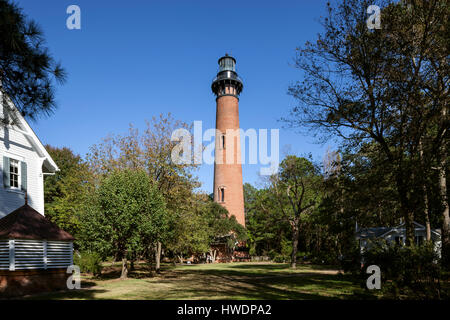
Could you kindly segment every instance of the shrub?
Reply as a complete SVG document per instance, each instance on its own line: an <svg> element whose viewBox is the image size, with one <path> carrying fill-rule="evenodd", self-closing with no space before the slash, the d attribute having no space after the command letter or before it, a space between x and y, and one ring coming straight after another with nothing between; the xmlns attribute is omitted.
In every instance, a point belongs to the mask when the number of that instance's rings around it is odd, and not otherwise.
<svg viewBox="0 0 450 320"><path fill-rule="evenodd" d="M279 263L283 263L290 262L290 256L286 256L281 254L276 254L278 255L275 255L273 259L272 258L273 262Z"/></svg>
<svg viewBox="0 0 450 320"><path fill-rule="evenodd" d="M441 291L442 273L437 254L434 251L431 243L420 246L406 247L395 245L390 245L380 242L364 252L362 256L364 263L364 268L361 269L361 279L367 279L366 267L370 265L376 265L380 267L383 293L388 297L393 298L400 298L404 297L413 298L443 298L447 294Z"/></svg>
<svg viewBox="0 0 450 320"><path fill-rule="evenodd" d="M101 257L98 253L94 252L83 252L79 253L74 254L74 264L79 266L80 267L80 271L84 273L90 273L94 275L95 276L97 276L101 274L102 266L102 261Z"/></svg>
<svg viewBox="0 0 450 320"><path fill-rule="evenodd" d="M286 239L282 239L281 242L281 255L285 257L290 257L292 253L293 248L292 243L291 241Z"/></svg>
<svg viewBox="0 0 450 320"><path fill-rule="evenodd" d="M251 245L250 248L249 253L250 257L251 255L252 257L257 255L256 247L255 245Z"/></svg>

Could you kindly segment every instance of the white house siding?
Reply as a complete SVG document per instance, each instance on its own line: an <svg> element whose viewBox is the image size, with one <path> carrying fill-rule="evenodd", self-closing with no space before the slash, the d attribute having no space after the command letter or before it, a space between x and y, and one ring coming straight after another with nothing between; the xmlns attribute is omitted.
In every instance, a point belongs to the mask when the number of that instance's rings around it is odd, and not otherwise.
<svg viewBox="0 0 450 320"><path fill-rule="evenodd" d="M44 214L43 176L42 171L42 167L43 159L39 157L37 152L24 134L12 128L0 125L0 167L3 173L3 156L16 158L27 163L27 184L28 204L41 214ZM16 209L24 205L24 199L25 193L21 191L15 191L4 188L3 179L0 183L0 219Z"/></svg>

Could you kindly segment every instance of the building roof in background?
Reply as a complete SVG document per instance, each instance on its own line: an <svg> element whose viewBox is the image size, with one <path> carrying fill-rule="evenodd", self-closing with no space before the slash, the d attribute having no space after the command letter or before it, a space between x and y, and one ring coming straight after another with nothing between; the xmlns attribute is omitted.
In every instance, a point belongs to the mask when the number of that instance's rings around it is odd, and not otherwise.
<svg viewBox="0 0 450 320"><path fill-rule="evenodd" d="M358 237L363 239L368 238L375 238L379 237L387 232L393 228L387 227L375 227L373 228L366 228L358 230L357 233Z"/></svg>
<svg viewBox="0 0 450 320"><path fill-rule="evenodd" d="M356 233L357 238L364 239L369 239L383 237L388 234L392 232L401 233L405 231L405 222L395 227L383 227L365 228L359 229ZM415 230L425 230L425 226L422 225L414 221L413 223L415 226ZM440 237L440 229L431 229L431 234Z"/></svg>
<svg viewBox="0 0 450 320"><path fill-rule="evenodd" d="M0 239L12 239L35 240L62 241L73 241L74 237L67 232L61 229L27 204L17 209L0 220Z"/></svg>

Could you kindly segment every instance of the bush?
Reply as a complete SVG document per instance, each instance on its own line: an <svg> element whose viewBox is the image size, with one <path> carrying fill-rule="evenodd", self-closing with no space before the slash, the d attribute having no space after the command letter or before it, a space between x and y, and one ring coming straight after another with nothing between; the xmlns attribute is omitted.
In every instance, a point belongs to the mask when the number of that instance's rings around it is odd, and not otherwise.
<svg viewBox="0 0 450 320"><path fill-rule="evenodd" d="M84 273L90 273L94 275L95 276L101 275L102 265L101 266L102 261L101 257L98 253L94 252L82 252L80 253L75 253L74 258L74 264L79 266L80 267L80 271Z"/></svg>
<svg viewBox="0 0 450 320"><path fill-rule="evenodd" d="M257 256L256 246L255 245L251 245L250 247L249 254L251 257L256 256Z"/></svg>
<svg viewBox="0 0 450 320"><path fill-rule="evenodd" d="M297 254L297 262L299 262L301 263L309 261L311 258L309 253L305 251L298 251Z"/></svg>
<svg viewBox="0 0 450 320"><path fill-rule="evenodd" d="M360 248L359 245L353 245L347 250L339 261L340 268L346 273L350 273L354 275L358 275L359 276L361 270L361 266L362 256L360 252Z"/></svg>
<svg viewBox="0 0 450 320"><path fill-rule="evenodd" d="M273 262L279 263L283 263L290 262L290 256L286 256L281 254L276 254L278 255L275 255L273 259L272 258Z"/></svg>
<svg viewBox="0 0 450 320"><path fill-rule="evenodd" d="M291 241L286 239L282 239L281 242L281 255L285 257L290 257L292 253L293 249L292 243Z"/></svg>
<svg viewBox="0 0 450 320"><path fill-rule="evenodd" d="M361 279L364 279L364 285L367 278L366 267L370 265L376 265L380 267L383 293L388 297L393 298L400 298L404 297L413 298L444 298L447 294L441 291L442 273L437 254L434 252L432 243L420 246L408 247L390 245L380 242L364 252L362 256L365 267L360 270L361 274Z"/></svg>

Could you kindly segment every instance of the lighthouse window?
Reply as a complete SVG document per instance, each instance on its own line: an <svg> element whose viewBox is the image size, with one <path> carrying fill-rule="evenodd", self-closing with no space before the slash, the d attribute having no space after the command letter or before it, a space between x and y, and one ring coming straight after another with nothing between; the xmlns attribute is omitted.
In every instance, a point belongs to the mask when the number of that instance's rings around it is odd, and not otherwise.
<svg viewBox="0 0 450 320"><path fill-rule="evenodd" d="M220 201L223 202L224 202L224 195L225 189L224 188L220 188Z"/></svg>
<svg viewBox="0 0 450 320"><path fill-rule="evenodd" d="M225 149L225 135L223 135L221 136L222 140L221 138L222 142L221 140L222 144L222 148Z"/></svg>

